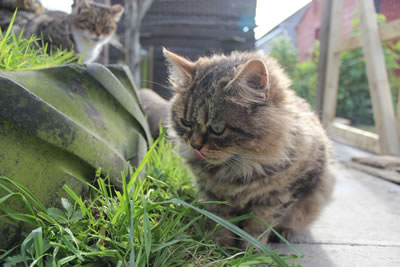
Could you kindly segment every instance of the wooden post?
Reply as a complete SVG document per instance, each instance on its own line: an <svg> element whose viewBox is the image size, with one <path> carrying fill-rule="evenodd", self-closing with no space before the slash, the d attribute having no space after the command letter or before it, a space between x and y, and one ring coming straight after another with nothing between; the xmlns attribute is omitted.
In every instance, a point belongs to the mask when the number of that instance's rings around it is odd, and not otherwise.
<svg viewBox="0 0 400 267"><path fill-rule="evenodd" d="M125 60L129 66L132 72L136 85L136 86L140 87L140 30L141 22L144 16L152 4L153 0L125 0L126 14L126 22L125 26L126 28L125 45L126 49Z"/></svg>
<svg viewBox="0 0 400 267"><path fill-rule="evenodd" d="M106 65L109 64L110 58L109 59L110 55L110 46L108 42L103 48L103 61L102 63ZM111 6L111 0L105 0L104 2L107 6Z"/></svg>
<svg viewBox="0 0 400 267"><path fill-rule="evenodd" d="M325 75L325 88L323 104L323 112L322 119L324 127L328 128L329 124L333 122L336 114L337 95L338 89L339 74L340 66L340 57L339 53L336 53L338 47L343 38L343 0L333 0L332 3L332 8L330 20L330 34L329 34L327 63Z"/></svg>
<svg viewBox="0 0 400 267"><path fill-rule="evenodd" d="M154 47L152 46L150 46L148 50L148 77L149 81L148 84L150 89L153 89L153 85L152 81L154 81Z"/></svg>
<svg viewBox="0 0 400 267"><path fill-rule="evenodd" d="M396 123L387 73L384 59L382 46L378 31L378 26L376 18L376 12L374 7L373 0L358 0L358 5L360 16L360 31L363 49L366 61L368 80L373 107L375 123L377 128L382 153L387 154L400 155L399 138L397 131Z"/></svg>
<svg viewBox="0 0 400 267"><path fill-rule="evenodd" d="M396 113L397 117L397 130L399 135L400 131L400 92L398 92L397 99L397 115Z"/></svg>
<svg viewBox="0 0 400 267"><path fill-rule="evenodd" d="M332 0L324 0L323 3L323 9L322 14L320 31L321 35L320 42L320 50L318 64L318 80L316 98L316 112L322 120L322 114L324 97L325 87L326 74L328 53L330 31L330 20L331 16Z"/></svg>

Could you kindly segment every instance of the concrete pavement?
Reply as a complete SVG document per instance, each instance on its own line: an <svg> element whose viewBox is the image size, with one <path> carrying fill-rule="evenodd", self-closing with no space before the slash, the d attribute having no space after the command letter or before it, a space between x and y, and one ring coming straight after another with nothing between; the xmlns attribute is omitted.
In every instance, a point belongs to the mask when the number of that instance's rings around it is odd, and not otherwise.
<svg viewBox="0 0 400 267"><path fill-rule="evenodd" d="M297 233L289 240L303 252L306 256L299 261L306 266L393 266L400 266L400 186L373 176L341 166L331 202L326 207L318 220L306 230ZM354 156L366 156L370 154L336 143L335 144L339 159L348 160ZM272 244L272 248L278 248L284 253L295 253L284 244Z"/></svg>

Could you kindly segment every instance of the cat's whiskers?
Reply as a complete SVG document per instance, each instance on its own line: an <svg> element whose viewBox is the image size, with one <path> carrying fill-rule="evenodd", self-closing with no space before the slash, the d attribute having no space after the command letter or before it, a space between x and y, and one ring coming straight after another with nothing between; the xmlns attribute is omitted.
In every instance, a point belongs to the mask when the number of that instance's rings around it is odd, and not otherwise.
<svg viewBox="0 0 400 267"><path fill-rule="evenodd" d="M236 174L244 180L248 179L253 173L256 169L254 165L250 164L249 163L244 161L239 158L230 156L231 157L227 157L226 163L236 172ZM236 178L234 177L230 178L232 179Z"/></svg>
<svg viewBox="0 0 400 267"><path fill-rule="evenodd" d="M167 86L160 83L149 80L141 80L144 82L151 83L149 84L157 85L163 88L168 90L169 92L171 89L171 88Z"/></svg>
<svg viewBox="0 0 400 267"><path fill-rule="evenodd" d="M242 175L244 180L248 178L246 177L250 177L253 173L258 173L264 175L266 171L267 172L273 176L279 173L278 169L282 161L278 161L270 162L269 160L268 164L263 165L262 162L256 163L258 162L251 161L248 163L246 163L250 161L245 157L232 157L229 159L242 168L240 169L252 169L252 172L248 172L247 171L248 175ZM290 166L292 162L290 158L282 158L290 162ZM237 153L239 156L241 155Z"/></svg>
<svg viewBox="0 0 400 267"><path fill-rule="evenodd" d="M240 156L244 156L242 157L245 158L249 160L309 160L309 157L278 157L260 156L256 155L247 153L239 152L231 152L232 154L236 154Z"/></svg>
<svg viewBox="0 0 400 267"><path fill-rule="evenodd" d="M240 175L239 171L235 168L235 164L231 163L229 159L225 159L227 160L224 160L224 163L229 166L232 171L233 169L233 173L234 171L239 177Z"/></svg>

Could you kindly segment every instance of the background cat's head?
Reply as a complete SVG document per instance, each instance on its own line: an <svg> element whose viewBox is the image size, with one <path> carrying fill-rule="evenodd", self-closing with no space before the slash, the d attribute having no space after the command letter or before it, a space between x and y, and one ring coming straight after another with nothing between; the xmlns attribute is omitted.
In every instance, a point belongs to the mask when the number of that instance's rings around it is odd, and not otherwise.
<svg viewBox="0 0 400 267"><path fill-rule="evenodd" d="M170 65L170 74L169 78L171 86L175 92L175 96L171 101L170 127L186 149L184 156L193 161L196 156L198 160L205 160L212 164L220 164L226 162L232 157L265 155L267 149L270 156L277 156L284 145L290 122L284 107L289 91L290 81L275 60L261 57L255 53L249 53L233 52L230 56L220 55L199 58L195 63L164 49L164 53Z"/></svg>
<svg viewBox="0 0 400 267"><path fill-rule="evenodd" d="M113 35L116 31L117 23L120 19L123 13L124 9L121 5L117 4L110 6L106 6L95 3L89 0L78 0L77 5L73 8L71 16L73 25L76 30L81 31L82 35L86 37L87 40L96 41L94 42L101 41L107 39Z"/></svg>

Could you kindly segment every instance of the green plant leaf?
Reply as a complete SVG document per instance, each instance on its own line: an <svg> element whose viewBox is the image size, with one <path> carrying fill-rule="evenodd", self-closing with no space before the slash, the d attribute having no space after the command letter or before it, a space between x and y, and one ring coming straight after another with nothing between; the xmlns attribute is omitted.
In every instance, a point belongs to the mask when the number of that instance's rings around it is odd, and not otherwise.
<svg viewBox="0 0 400 267"><path fill-rule="evenodd" d="M86 214L87 210L87 209L81 197L76 194L68 185L64 185L63 188L70 197L79 205L81 212L82 215ZM90 185L90 187L95 189L96 190L93 186ZM85 184L89 185L88 183Z"/></svg>
<svg viewBox="0 0 400 267"><path fill-rule="evenodd" d="M66 214L69 219L72 215L73 211L73 206L69 200L65 198L61 198L61 203L63 207L66 211L67 212Z"/></svg>
<svg viewBox="0 0 400 267"><path fill-rule="evenodd" d="M66 214L61 210L57 208L49 208L47 211L47 215L51 216L54 219L58 222L62 224L64 224L68 223L68 219L66 218Z"/></svg>
<svg viewBox="0 0 400 267"><path fill-rule="evenodd" d="M18 264L23 263L28 261L30 259L26 256L18 255L14 256L11 256L6 259L4 263L4 267L11 267L18 266Z"/></svg>

